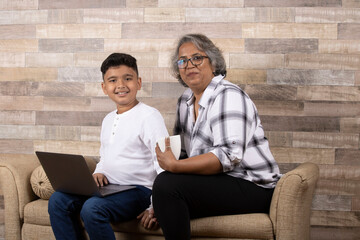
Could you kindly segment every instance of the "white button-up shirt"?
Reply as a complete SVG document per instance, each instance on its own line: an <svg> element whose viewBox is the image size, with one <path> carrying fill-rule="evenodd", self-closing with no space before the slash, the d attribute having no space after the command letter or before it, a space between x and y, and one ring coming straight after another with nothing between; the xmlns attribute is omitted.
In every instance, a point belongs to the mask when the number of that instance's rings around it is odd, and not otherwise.
<svg viewBox="0 0 360 240"><path fill-rule="evenodd" d="M158 164L155 151L156 141L161 138L169 136L163 118L158 110L140 102L131 109L121 114L116 114L116 110L108 114L103 120L101 134L100 162L98 163L94 173L103 173L111 183L126 185L141 185L151 189L157 174L163 171Z"/></svg>

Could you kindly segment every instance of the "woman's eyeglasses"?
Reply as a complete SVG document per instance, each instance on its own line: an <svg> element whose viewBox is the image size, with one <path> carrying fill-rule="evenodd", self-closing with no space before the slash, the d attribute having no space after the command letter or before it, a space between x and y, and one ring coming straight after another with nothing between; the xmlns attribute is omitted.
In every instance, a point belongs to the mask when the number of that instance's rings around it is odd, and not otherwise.
<svg viewBox="0 0 360 240"><path fill-rule="evenodd" d="M179 69L183 69L187 67L188 66L188 62L191 61L192 65L197 66L203 63L203 59L205 58L209 58L207 56L197 55L194 56L188 59L181 59L177 61L177 64Z"/></svg>

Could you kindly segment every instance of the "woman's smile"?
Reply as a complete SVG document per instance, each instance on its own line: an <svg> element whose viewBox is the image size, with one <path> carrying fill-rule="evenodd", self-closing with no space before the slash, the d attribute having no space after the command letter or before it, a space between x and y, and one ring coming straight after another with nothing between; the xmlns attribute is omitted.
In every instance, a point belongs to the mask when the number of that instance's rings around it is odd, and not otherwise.
<svg viewBox="0 0 360 240"><path fill-rule="evenodd" d="M193 77L199 74L196 72L189 72L191 73L187 73L186 76L189 77Z"/></svg>

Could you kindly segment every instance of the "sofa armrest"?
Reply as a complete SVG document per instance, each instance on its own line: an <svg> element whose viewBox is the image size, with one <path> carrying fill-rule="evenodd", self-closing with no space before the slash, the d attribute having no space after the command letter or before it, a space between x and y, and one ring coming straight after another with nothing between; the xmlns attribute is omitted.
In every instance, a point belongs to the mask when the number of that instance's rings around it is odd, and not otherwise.
<svg viewBox="0 0 360 240"><path fill-rule="evenodd" d="M37 198L35 194L33 193L30 182L30 178L33 170L40 164L35 155L15 154L0 154L0 181L2 192L4 196L5 216L5 239L21 239L21 227L23 222L24 212L24 206L29 202Z"/></svg>
<svg viewBox="0 0 360 240"><path fill-rule="evenodd" d="M308 162L300 165L296 168L283 175L277 184L273 196L270 208L270 217L272 221L275 235L277 240L293 239L296 240L305 240L310 238L310 220L311 206L314 192L319 175L319 169L317 165L313 163Z"/></svg>

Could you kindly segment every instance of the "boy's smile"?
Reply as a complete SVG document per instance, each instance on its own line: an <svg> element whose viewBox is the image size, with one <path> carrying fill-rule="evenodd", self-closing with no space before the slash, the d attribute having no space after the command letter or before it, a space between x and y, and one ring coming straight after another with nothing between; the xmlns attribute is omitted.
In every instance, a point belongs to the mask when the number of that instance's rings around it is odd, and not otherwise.
<svg viewBox="0 0 360 240"><path fill-rule="evenodd" d="M138 77L135 71L131 68L123 65L116 67L110 67L106 72L104 76L104 80L102 83L102 88L104 93L109 96L109 98L115 102L117 106L118 114L122 113L130 109L135 106L139 102L136 98L137 91L141 89L141 78Z"/></svg>

